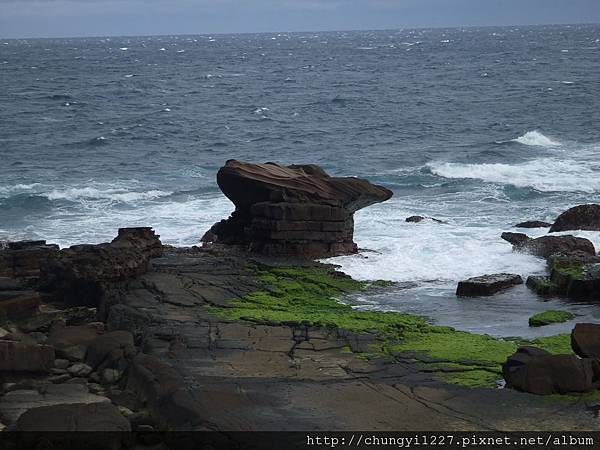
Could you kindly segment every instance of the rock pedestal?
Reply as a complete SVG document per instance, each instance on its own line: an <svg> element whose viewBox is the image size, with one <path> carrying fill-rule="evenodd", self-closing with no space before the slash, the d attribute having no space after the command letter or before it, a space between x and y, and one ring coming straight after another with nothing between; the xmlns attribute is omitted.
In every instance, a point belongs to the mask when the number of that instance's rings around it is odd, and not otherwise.
<svg viewBox="0 0 600 450"><path fill-rule="evenodd" d="M231 217L214 225L203 237L203 242L215 242L244 245L251 251L269 255L285 255L315 258L328 257L357 252L357 247L353 240L354 212L365 207L391 198L393 192L362 179L329 177L320 167L313 165L301 165L283 166L273 163L253 164L230 160L218 171L217 182L224 194L234 203L236 208Z"/></svg>

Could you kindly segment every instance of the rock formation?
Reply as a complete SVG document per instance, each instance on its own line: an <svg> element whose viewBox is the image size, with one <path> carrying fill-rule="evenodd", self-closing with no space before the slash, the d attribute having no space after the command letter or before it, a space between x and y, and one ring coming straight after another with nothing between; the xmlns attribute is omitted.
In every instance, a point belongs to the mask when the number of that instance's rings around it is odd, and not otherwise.
<svg viewBox="0 0 600 450"><path fill-rule="evenodd" d="M471 278L459 282L456 293L457 296L470 297L485 296L489 296L518 284L524 283L520 275L513 274L501 273L499 274L485 275Z"/></svg>
<svg viewBox="0 0 600 450"><path fill-rule="evenodd" d="M549 232L557 232L571 230L581 230L600 231L600 204L587 204L585 205L581 205L571 208L560 215L552 226Z"/></svg>
<svg viewBox="0 0 600 450"><path fill-rule="evenodd" d="M235 205L235 210L229 218L214 225L203 237L202 241L244 245L251 251L269 255L287 255L317 258L354 253L358 250L353 241L354 212L372 204L388 200L393 194L387 189L358 178L345 178L331 177L316 165L298 165L284 166L273 163L253 164L230 160L217 173L217 182L222 191Z"/></svg>
<svg viewBox="0 0 600 450"><path fill-rule="evenodd" d="M515 250L526 252L544 258L548 258L553 255L579 255L583 254L595 257L596 251L592 242L587 239L573 236L544 236L533 239L522 233L505 232L500 236L505 240L509 242L514 246Z"/></svg>
<svg viewBox="0 0 600 450"><path fill-rule="evenodd" d="M552 226L552 224L543 221L535 220L529 220L531 221L526 221L516 224L515 227L520 228L548 228Z"/></svg>
<svg viewBox="0 0 600 450"><path fill-rule="evenodd" d="M600 358L600 325L589 323L577 323L571 333L571 346L574 352L579 356L583 358Z"/></svg>

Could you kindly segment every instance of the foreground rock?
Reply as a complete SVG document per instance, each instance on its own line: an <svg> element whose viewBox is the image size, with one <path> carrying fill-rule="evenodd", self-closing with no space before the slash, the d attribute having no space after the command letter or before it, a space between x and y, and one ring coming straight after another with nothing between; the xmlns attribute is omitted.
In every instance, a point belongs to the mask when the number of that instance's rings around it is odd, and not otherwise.
<svg viewBox="0 0 600 450"><path fill-rule="evenodd" d="M600 204L587 204L585 205L581 205L571 208L560 215L552 226L549 232L556 232L572 230L581 230L600 231Z"/></svg>
<svg viewBox="0 0 600 450"><path fill-rule="evenodd" d="M234 203L236 208L231 217L216 224L203 237L203 242L215 242L244 245L251 251L271 255L291 255L318 258L357 252L357 246L353 241L354 215L356 211L372 204L388 200L392 195L391 191L362 179L330 177L320 167L313 165L282 166L274 163L253 164L230 160L217 173L217 182L224 194Z"/></svg>
<svg viewBox="0 0 600 450"><path fill-rule="evenodd" d="M577 323L571 333L571 347L576 354L583 358L600 358L600 325L589 323Z"/></svg>
<svg viewBox="0 0 600 450"><path fill-rule="evenodd" d="M109 403L89 403L87 404L63 404L39 407L30 409L21 415L16 422L15 431L64 431L68 432L117 431L131 431L130 424L119 411L117 407Z"/></svg>
<svg viewBox="0 0 600 450"><path fill-rule="evenodd" d="M533 239L522 233L517 233L505 232L500 236L505 240L512 244L515 250L529 253L544 258L549 258L550 256L559 254L563 255L582 254L591 256L595 256L596 252L595 248L592 242L587 239L571 236L544 236Z"/></svg>
<svg viewBox="0 0 600 450"><path fill-rule="evenodd" d="M514 226L517 228L548 228L552 226L552 224L542 221L534 220L530 220L532 221L527 221L519 223Z"/></svg>
<svg viewBox="0 0 600 450"><path fill-rule="evenodd" d="M120 288L122 283L144 274L148 269L149 259L162 255L162 244L151 228L127 228L119 230L119 234L111 243L95 245L77 245L62 250L43 268L42 279L43 288L70 305L101 307L106 303L111 303L109 297ZM104 311L99 311L102 316Z"/></svg>
<svg viewBox="0 0 600 450"><path fill-rule="evenodd" d="M533 347L520 347L517 352L510 356L502 368L507 387L526 392L543 395L588 392L600 387L600 362L594 359L580 359L574 355L554 355L541 349Z"/></svg>
<svg viewBox="0 0 600 450"><path fill-rule="evenodd" d="M459 282L456 293L457 296L469 297L490 296L516 285L524 283L520 275L513 274L502 273L498 274L486 275L471 278Z"/></svg>

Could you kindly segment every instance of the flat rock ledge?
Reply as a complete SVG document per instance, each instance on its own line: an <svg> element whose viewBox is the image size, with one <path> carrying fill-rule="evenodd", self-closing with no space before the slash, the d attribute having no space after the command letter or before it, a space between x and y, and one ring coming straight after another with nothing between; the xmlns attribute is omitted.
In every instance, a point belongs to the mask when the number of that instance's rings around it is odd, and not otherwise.
<svg viewBox="0 0 600 450"><path fill-rule="evenodd" d="M230 160L217 173L217 182L222 191L236 206L230 218L217 223L203 236L202 241L242 245L252 252L268 255L280 255L322 258L357 252L357 246L353 241L354 213L358 210L379 202L385 201L392 197L392 191L362 179L349 177L343 178L330 176L317 165L300 165L284 166L273 163L254 164Z"/></svg>
<svg viewBox="0 0 600 450"><path fill-rule="evenodd" d="M494 274L473 277L459 282L456 291L456 295L460 297L469 297L490 296L516 285L524 283L520 275L504 273Z"/></svg>

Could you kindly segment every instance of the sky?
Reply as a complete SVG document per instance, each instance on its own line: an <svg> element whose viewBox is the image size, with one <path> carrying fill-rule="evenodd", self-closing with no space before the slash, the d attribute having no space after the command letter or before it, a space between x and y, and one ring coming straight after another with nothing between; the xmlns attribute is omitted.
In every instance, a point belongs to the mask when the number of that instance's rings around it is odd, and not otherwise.
<svg viewBox="0 0 600 450"><path fill-rule="evenodd" d="M436 27L508 25L600 23L600 0L0 0L0 37L4 38L192 34L297 31L358 30Z"/></svg>

